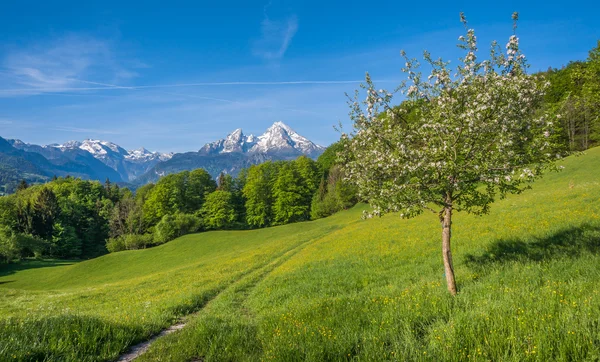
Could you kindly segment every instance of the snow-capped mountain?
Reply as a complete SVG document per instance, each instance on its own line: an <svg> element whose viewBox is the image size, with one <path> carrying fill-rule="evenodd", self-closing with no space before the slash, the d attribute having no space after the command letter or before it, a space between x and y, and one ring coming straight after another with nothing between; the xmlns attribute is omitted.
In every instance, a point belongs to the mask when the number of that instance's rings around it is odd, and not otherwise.
<svg viewBox="0 0 600 362"><path fill-rule="evenodd" d="M244 153L248 152L250 148L254 145L256 139L253 135L247 136L243 135L242 129L237 129L229 134L225 139L221 139L217 141L207 144L201 148L200 152L206 154L229 153L236 152L240 153Z"/></svg>
<svg viewBox="0 0 600 362"><path fill-rule="evenodd" d="M95 171L104 168L99 165L106 166L116 172L117 176L103 170L100 174L105 175L113 181L131 181L143 174L160 162L168 160L172 157L173 153L166 153L150 152L144 148L128 151L116 144L108 141L89 139L82 141L69 141L62 144L54 144L43 146L34 145L23 142L19 140L11 140L9 141L15 148L38 153L50 160L56 160L65 159L79 162L91 166Z"/></svg>
<svg viewBox="0 0 600 362"><path fill-rule="evenodd" d="M215 178L222 172L236 175L241 169L270 160L287 160L294 159L301 155L316 158L323 152L325 148L315 144L299 134L282 122L275 122L266 132L257 137L251 134L246 136L241 129L236 129L225 138L205 145L197 152L191 152L176 154L169 160L159 163L149 171L134 182L140 185L154 181L167 174L200 168L204 168Z"/></svg>
<svg viewBox="0 0 600 362"><path fill-rule="evenodd" d="M273 154L302 154L314 157L319 155L323 152L325 148L314 143L296 132L290 127L282 122L275 122L266 132L256 138L254 135L245 136L241 129L237 129L231 133L225 138L205 145L200 151L201 154L212 154L233 153L231 152L254 154L258 153Z"/></svg>
<svg viewBox="0 0 600 362"><path fill-rule="evenodd" d="M69 174L78 177L103 181L107 178L114 182L129 182L139 185L154 181L166 174L199 168L204 168L215 178L222 172L235 174L243 168L270 160L279 160L294 159L302 154L315 159L326 149L314 143L299 134L282 122L276 122L260 136L245 135L241 129L236 129L225 138L205 145L197 152L190 152L177 154L152 152L144 148L129 151L112 142L92 139L40 146L26 143L19 140L7 140L5 147L30 153L29 157L40 165L44 177ZM44 156L39 160L39 155Z"/></svg>
<svg viewBox="0 0 600 362"><path fill-rule="evenodd" d="M324 147L317 145L311 141L300 135L288 126L282 122L275 122L265 133L258 137L256 144L250 149L250 152L260 152L267 153L272 152L294 150L306 155L313 156L317 156L324 151Z"/></svg>
<svg viewBox="0 0 600 362"><path fill-rule="evenodd" d="M81 142L77 141L71 141L58 145L49 145L61 149L80 149L88 152L98 159L103 160L107 160L110 164L115 159L121 160L129 154L125 149L111 142L99 140L87 139Z"/></svg>
<svg viewBox="0 0 600 362"><path fill-rule="evenodd" d="M135 150L130 150L125 158L132 162L145 162L158 160L159 161L165 161L169 159L173 156L173 153L166 153L152 152L142 147Z"/></svg>
<svg viewBox="0 0 600 362"><path fill-rule="evenodd" d="M48 146L63 149L80 149L88 152L98 159L105 159L110 158L115 159L125 159L134 162L144 162L157 160L162 161L170 159L174 153L166 153L152 152L142 147L135 150L128 151L116 144L108 141L87 139L81 142L77 141L70 141L63 144L54 144Z"/></svg>
<svg viewBox="0 0 600 362"><path fill-rule="evenodd" d="M54 175L61 176L69 175L86 179L102 180L109 179L116 182L124 181L119 173L96 158L87 151L77 148L65 148L61 149L53 146L42 146L26 143L19 140L7 140L13 149L28 154L27 158L37 167L43 170L42 174L49 178ZM30 155L37 155L37 158Z"/></svg>

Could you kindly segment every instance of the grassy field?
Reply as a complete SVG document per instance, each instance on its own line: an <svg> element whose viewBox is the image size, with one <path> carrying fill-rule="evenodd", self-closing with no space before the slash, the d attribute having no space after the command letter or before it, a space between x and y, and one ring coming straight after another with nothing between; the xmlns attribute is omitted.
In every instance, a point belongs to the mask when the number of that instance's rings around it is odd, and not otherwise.
<svg viewBox="0 0 600 362"><path fill-rule="evenodd" d="M446 290L441 259L441 230L435 216L429 213L411 220L400 220L396 214L377 219L359 220L363 206L322 220L251 231L213 232L190 235L153 249L117 253L85 262L35 262L0 268L0 360L94 361L115 359L132 344L146 339L185 316L189 322L183 330L159 339L140 360L145 361L259 361L264 360L307 361L405 361L455 361L600 360L600 147L561 163L566 169L537 182L532 190L497 202L489 215L478 217L458 213L453 225L453 249L460 295L452 299Z"/></svg>

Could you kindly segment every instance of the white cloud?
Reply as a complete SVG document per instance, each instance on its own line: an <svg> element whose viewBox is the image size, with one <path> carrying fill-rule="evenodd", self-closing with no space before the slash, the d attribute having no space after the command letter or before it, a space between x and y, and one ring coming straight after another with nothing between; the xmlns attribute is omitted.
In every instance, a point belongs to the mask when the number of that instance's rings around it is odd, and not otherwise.
<svg viewBox="0 0 600 362"><path fill-rule="evenodd" d="M268 60L277 60L282 58L290 45L292 40L298 29L298 22L295 15L290 16L285 19L279 20L273 20L269 19L266 14L261 24L261 38L255 41L254 44L253 51L255 55Z"/></svg>
<svg viewBox="0 0 600 362"><path fill-rule="evenodd" d="M135 72L125 68L118 60L113 49L113 44L109 41L87 36L71 34L54 40L32 44L24 48L11 50L4 58L1 64L3 69L0 78L4 84L9 84L16 88L21 87L30 88L31 92L17 91L13 94L25 95L56 91L56 89L73 88L80 86L84 83L109 86L115 86L111 84L122 81L138 76ZM92 82L85 79L93 79L101 82Z"/></svg>

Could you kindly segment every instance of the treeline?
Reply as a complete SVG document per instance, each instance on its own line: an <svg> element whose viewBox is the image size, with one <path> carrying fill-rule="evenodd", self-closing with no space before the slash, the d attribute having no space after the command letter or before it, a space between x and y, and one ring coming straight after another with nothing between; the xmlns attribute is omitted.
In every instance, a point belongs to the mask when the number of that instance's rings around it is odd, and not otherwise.
<svg viewBox="0 0 600 362"><path fill-rule="evenodd" d="M143 248L164 243L187 233L210 230L261 228L324 217L356 204L356 191L343 180L339 167L335 165L335 155L340 146L335 143L316 162L303 156L293 161L271 161L242 170L235 178L227 174L221 174L216 181L203 169L172 174L162 178L155 184L148 184L139 189L135 195L125 195L124 199L116 204L110 226L110 238L107 243L108 251L114 251Z"/></svg>
<svg viewBox="0 0 600 362"><path fill-rule="evenodd" d="M56 178L47 184L30 186L22 181L15 194L0 197L0 256L6 263L26 257L65 258L91 258L110 252L144 248L161 244L188 233L208 230L257 228L325 217L356 203L356 191L344 181L339 167L335 165L336 152L342 147L335 143L316 162L304 156L292 161L267 162L241 171L236 178L222 173L216 181L203 169L172 174L161 178L157 183L143 186L135 194L108 181L104 184L72 178Z"/></svg>
<svg viewBox="0 0 600 362"><path fill-rule="evenodd" d="M109 222L114 205L129 191L110 184L104 185L98 182L92 182L68 177L56 179L44 185L28 186L24 181L18 186L16 194L0 197L0 255L6 262L24 257L79 258L90 258L106 253L105 242L109 235Z"/></svg>
<svg viewBox="0 0 600 362"><path fill-rule="evenodd" d="M565 67L561 69L551 69L540 74L543 80L550 83L545 96L546 105L557 118L556 129L556 134L560 135L562 143L571 151L581 151L600 144L600 40L598 45L589 52L588 58L584 61L577 61L571 62Z"/></svg>

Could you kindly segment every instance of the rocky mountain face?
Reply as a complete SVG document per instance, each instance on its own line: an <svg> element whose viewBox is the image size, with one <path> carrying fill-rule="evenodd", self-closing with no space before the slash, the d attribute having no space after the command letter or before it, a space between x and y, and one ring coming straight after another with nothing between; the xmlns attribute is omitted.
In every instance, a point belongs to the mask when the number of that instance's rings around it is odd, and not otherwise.
<svg viewBox="0 0 600 362"><path fill-rule="evenodd" d="M316 157L324 151L324 147L315 144L299 134L282 122L275 122L266 132L256 138L254 135L244 136L242 129L237 129L230 134L225 138L205 145L199 152L207 155L214 154L231 153L235 152L239 153L252 154L262 153L275 155L279 154L294 155L304 155Z"/></svg>
<svg viewBox="0 0 600 362"><path fill-rule="evenodd" d="M317 145L299 134L282 122L276 122L260 136L245 135L241 129L236 129L225 138L205 145L197 152L190 152L177 154L152 152L144 148L129 151L112 142L99 140L87 139L83 141L70 141L63 144L54 144L43 146L25 143L20 140L3 140L0 145L0 181L7 170L14 171L19 159L28 172L22 171L19 175L38 175L31 180L45 179L54 175L61 176L69 175L82 178L102 181L109 179L114 182L122 182L140 185L154 181L167 174L204 167L215 178L222 172L236 174L243 168L270 160L278 160L293 159L301 155L316 158L324 151L324 147ZM11 167L7 166L9 158Z"/></svg>
<svg viewBox="0 0 600 362"><path fill-rule="evenodd" d="M95 157L86 150L74 146L64 147L59 147L52 145L42 146L25 143L19 140L9 140L13 147L26 152L39 154L49 161L53 164L58 165L71 163L80 164L80 167L83 174L78 176L74 174L71 175L88 179L96 179L104 181L107 178L115 182L120 182L125 181L118 172ZM73 146L76 142L70 142ZM61 177L61 174L56 175Z"/></svg>
<svg viewBox="0 0 600 362"><path fill-rule="evenodd" d="M83 141L70 141L63 144L54 144L43 146L34 145L25 143L19 140L8 140L15 148L31 152L39 153L49 160L63 160L79 161L87 164L99 174L107 177L99 178L95 175L89 178L103 180L107 178L115 182L130 182L142 175L158 163L170 159L173 154L166 154L155 152L151 152L143 148L136 150L128 151L114 143L106 141L88 139Z"/></svg>
<svg viewBox="0 0 600 362"><path fill-rule="evenodd" d="M301 155L305 155L312 158L316 158L323 152L325 148L314 143L299 134L282 122L276 122L260 136L250 135L246 136L241 129L236 129L225 138L207 144L198 151L174 155L170 160L159 163L146 174L134 182L140 185L155 181L162 176L169 174L197 168L204 168L215 178L222 172L234 175L244 168L270 160L283 160L294 159Z"/></svg>
<svg viewBox="0 0 600 362"><path fill-rule="evenodd" d="M76 153L65 155L52 149L47 150L40 146L28 145L19 141L7 140L0 138L0 193L13 193L18 181L25 180L32 183L47 181L54 176L71 176L85 179L104 180L108 178L115 181L121 181L118 173L97 160L87 152L82 154Z"/></svg>

